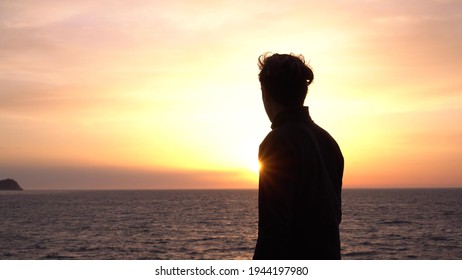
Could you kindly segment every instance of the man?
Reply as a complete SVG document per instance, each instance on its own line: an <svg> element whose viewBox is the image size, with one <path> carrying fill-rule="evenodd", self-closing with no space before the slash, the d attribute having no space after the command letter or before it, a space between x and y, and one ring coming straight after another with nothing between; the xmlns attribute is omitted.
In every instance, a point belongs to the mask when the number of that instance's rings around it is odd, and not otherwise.
<svg viewBox="0 0 462 280"><path fill-rule="evenodd" d="M272 123L272 130L261 143L259 150L259 158L261 165L259 184L259 211L258 238L253 259L340 259L340 245L339 226L341 219L341 191L344 163L341 151L335 140L324 130L313 122L309 114L308 107L302 106L309 86L313 80L313 71L305 64L303 56L280 54L269 55L267 54L259 57L260 80L265 111Z"/></svg>

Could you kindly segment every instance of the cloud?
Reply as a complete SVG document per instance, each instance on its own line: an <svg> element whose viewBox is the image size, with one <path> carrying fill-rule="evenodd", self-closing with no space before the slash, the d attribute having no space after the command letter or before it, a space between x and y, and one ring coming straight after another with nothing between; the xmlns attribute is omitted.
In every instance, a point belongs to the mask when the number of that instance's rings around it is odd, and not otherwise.
<svg viewBox="0 0 462 280"><path fill-rule="evenodd" d="M0 178L13 178L19 182L23 188L27 190L46 189L190 189L233 188L253 188L257 186L247 179L239 172L227 171L176 170L146 170L123 168L99 167L57 166L1 166Z"/></svg>

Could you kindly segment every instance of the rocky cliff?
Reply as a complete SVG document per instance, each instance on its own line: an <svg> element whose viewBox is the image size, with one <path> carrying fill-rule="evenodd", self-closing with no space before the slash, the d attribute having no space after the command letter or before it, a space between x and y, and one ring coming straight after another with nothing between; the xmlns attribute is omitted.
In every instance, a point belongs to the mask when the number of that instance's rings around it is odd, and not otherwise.
<svg viewBox="0 0 462 280"><path fill-rule="evenodd" d="M23 190L20 186L15 180L11 179L7 179L3 180L0 180L0 191L7 190L16 190L20 191Z"/></svg>

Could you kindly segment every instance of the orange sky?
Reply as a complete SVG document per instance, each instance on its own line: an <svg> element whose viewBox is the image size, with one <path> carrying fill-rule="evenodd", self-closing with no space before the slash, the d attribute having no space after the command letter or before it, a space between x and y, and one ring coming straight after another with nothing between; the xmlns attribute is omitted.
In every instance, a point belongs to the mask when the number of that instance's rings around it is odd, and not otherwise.
<svg viewBox="0 0 462 280"><path fill-rule="evenodd" d="M124 1L36 1L6 0L0 2L0 178L15 177L26 189L63 188L256 188L258 174L255 170L258 145L271 128L261 103L257 59L263 52L302 53L310 63L316 75L306 102L315 121L331 133L339 142L346 160L344 183L345 187L375 187L462 186L462 101L462 54L462 4L458 1L428 1L424 0L392 1L304 1L300 0L270 1L158 1L146 0Z"/></svg>

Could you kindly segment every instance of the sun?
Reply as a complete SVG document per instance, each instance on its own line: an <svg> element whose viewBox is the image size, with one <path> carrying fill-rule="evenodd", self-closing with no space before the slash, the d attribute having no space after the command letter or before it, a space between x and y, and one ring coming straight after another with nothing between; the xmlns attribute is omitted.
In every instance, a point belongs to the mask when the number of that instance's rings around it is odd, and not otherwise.
<svg viewBox="0 0 462 280"><path fill-rule="evenodd" d="M261 163L256 156L246 156L244 159L244 164L243 164L247 169L253 173L257 173L257 175L260 171L262 166Z"/></svg>
<svg viewBox="0 0 462 280"><path fill-rule="evenodd" d="M249 172L249 175L253 176L260 173L261 168L261 164L259 160L258 159L258 150L253 146L249 145L245 147L241 146L238 151L234 154L233 155L237 161L237 163L240 167L241 168L247 172Z"/></svg>
<svg viewBox="0 0 462 280"><path fill-rule="evenodd" d="M260 161L256 160L250 165L250 169L252 172L259 173L262 167L262 165Z"/></svg>

